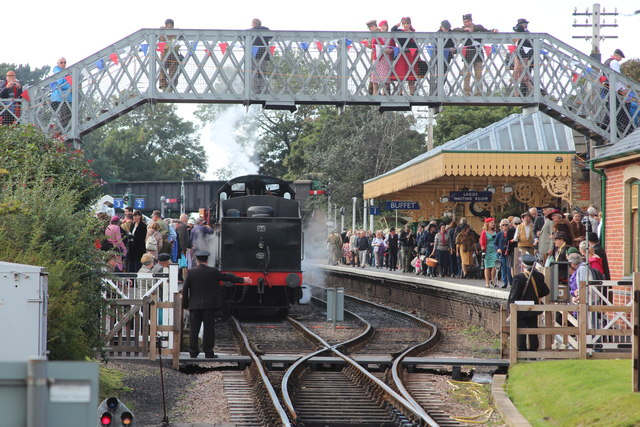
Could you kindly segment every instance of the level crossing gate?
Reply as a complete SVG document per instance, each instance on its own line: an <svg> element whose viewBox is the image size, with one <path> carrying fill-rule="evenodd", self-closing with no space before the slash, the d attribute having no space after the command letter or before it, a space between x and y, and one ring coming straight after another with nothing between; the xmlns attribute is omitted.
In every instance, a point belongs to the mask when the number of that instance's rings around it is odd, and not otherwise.
<svg viewBox="0 0 640 427"><path fill-rule="evenodd" d="M83 135L145 103L205 103L260 104L265 108L294 110L298 104L355 105L376 105L382 110L409 110L412 106L471 105L514 105L538 109L599 142L614 142L630 133L638 124L637 98L640 86L569 45L545 33L410 33L415 44L406 44L407 33L292 31L141 29L26 90L22 100L0 103L0 110L20 122L33 124L51 136L80 141ZM391 73L382 77L375 63L383 57L390 62ZM372 76L391 81L374 93L371 86ZM473 63L482 61L482 68L477 80L473 70ZM448 40L454 44L454 49L444 49ZM607 87L626 89L620 93ZM519 63L525 66L514 74ZM416 84L408 82L415 76Z"/></svg>

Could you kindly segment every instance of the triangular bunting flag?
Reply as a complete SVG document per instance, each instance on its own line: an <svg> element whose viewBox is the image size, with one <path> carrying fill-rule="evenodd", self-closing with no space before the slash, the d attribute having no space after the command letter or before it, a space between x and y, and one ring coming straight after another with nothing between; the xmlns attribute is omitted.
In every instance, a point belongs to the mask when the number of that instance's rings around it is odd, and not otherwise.
<svg viewBox="0 0 640 427"><path fill-rule="evenodd" d="M166 42L161 42L157 43L157 48L156 50L160 52L164 52L166 46Z"/></svg>
<svg viewBox="0 0 640 427"><path fill-rule="evenodd" d="M435 46L431 45L427 45L426 47L425 45L425 49L429 57L433 57L435 53Z"/></svg>
<svg viewBox="0 0 640 427"><path fill-rule="evenodd" d="M31 101L31 99L29 94L27 90L28 89L23 89L21 96L24 99L28 101Z"/></svg>
<svg viewBox="0 0 640 427"><path fill-rule="evenodd" d="M109 58L110 58L111 61L117 65L119 64L119 59L116 53L112 53Z"/></svg>
<svg viewBox="0 0 640 427"><path fill-rule="evenodd" d="M218 44L220 48L223 55L226 53L228 47L228 43L220 43Z"/></svg>
<svg viewBox="0 0 640 427"><path fill-rule="evenodd" d="M327 47L328 52L331 52L336 49L337 46L334 44L328 44Z"/></svg>
<svg viewBox="0 0 640 427"><path fill-rule="evenodd" d="M72 77L69 75L65 76L64 78L70 86L72 83Z"/></svg>
<svg viewBox="0 0 640 427"><path fill-rule="evenodd" d="M103 70L105 65L103 59L99 59L96 63L95 62L96 66L99 70Z"/></svg>
<svg viewBox="0 0 640 427"><path fill-rule="evenodd" d="M193 55L197 48L199 41L197 40L191 43L191 48L189 52L187 52L187 55Z"/></svg>
<svg viewBox="0 0 640 427"><path fill-rule="evenodd" d="M513 54L515 52L516 48L516 46L514 45L508 45L508 50L510 54Z"/></svg>
<svg viewBox="0 0 640 427"><path fill-rule="evenodd" d="M305 50L305 51L308 50L309 44L305 42L299 42L299 45L300 49Z"/></svg>
<svg viewBox="0 0 640 427"><path fill-rule="evenodd" d="M149 46L148 44L141 44L139 50L139 51L143 52L144 55L146 55L148 54L148 50Z"/></svg>
<svg viewBox="0 0 640 427"><path fill-rule="evenodd" d="M255 46L253 46L252 49L252 56L255 58L256 57L258 52L260 48L261 47Z"/></svg>
<svg viewBox="0 0 640 427"><path fill-rule="evenodd" d="M491 56L490 55L492 51L492 47L490 46L485 46L487 45L483 46L486 54L487 56Z"/></svg>
<svg viewBox="0 0 640 427"><path fill-rule="evenodd" d="M317 47L318 51L323 51L323 43L321 41L317 41L315 42Z"/></svg>
<svg viewBox="0 0 640 427"><path fill-rule="evenodd" d="M269 47L269 49L272 56L275 53L276 47L277 46L273 45Z"/></svg>
<svg viewBox="0 0 640 427"><path fill-rule="evenodd" d="M410 55L413 57L415 57L415 56L417 49L415 48L409 48Z"/></svg>
<svg viewBox="0 0 640 427"><path fill-rule="evenodd" d="M362 40L360 43L366 47L369 47L370 45L368 40Z"/></svg>
<svg viewBox="0 0 640 427"><path fill-rule="evenodd" d="M350 49L352 47L353 43L353 41L348 39L345 39L346 45L347 45L347 49Z"/></svg>

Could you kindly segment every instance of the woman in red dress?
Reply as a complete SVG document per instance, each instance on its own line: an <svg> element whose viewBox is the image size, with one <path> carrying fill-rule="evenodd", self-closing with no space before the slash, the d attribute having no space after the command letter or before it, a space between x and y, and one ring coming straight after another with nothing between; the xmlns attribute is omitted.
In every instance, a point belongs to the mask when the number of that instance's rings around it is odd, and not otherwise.
<svg viewBox="0 0 640 427"><path fill-rule="evenodd" d="M417 75L415 71L416 63L418 56L418 47L414 39L409 37L397 37L396 40L397 51L398 53L394 67L394 72L391 76L391 80L399 81L398 90L398 94L404 94L404 82L408 82L409 94L413 95L415 91ZM396 24L390 31L416 32L415 29L411 26L411 17L403 17L400 24Z"/></svg>

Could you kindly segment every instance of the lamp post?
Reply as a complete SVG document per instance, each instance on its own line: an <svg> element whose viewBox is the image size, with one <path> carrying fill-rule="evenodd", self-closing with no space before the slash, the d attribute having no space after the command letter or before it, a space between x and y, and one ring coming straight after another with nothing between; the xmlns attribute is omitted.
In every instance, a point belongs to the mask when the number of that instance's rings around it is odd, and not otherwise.
<svg viewBox="0 0 640 427"><path fill-rule="evenodd" d="M352 200L353 205L352 208L352 231L355 231L356 225L356 214L357 204L356 206L357 201L357 197L353 197Z"/></svg>
<svg viewBox="0 0 640 427"><path fill-rule="evenodd" d="M164 218L165 216L165 206L166 198L163 194L160 198L161 206L161 217Z"/></svg>

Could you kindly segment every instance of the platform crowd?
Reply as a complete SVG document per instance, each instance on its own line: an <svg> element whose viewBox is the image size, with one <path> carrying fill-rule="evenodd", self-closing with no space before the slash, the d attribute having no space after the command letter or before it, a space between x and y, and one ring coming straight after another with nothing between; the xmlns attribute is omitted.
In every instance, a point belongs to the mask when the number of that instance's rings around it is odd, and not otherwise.
<svg viewBox="0 0 640 427"><path fill-rule="evenodd" d="M601 222L597 210L591 206L585 211L577 209L572 212L562 212L551 204L539 209L533 207L518 216L511 216L497 220L492 217L484 218L482 230L474 230L463 216L457 221L435 221L405 225L399 233L394 227L373 232L366 230L344 230L340 235L335 230L326 238L330 264L351 266L358 268L373 268L441 278L484 279L486 287L510 287L516 274L522 271L521 255L527 253L536 256L539 263L544 266L558 265L559 281L571 285L572 295L577 288L577 280L589 273L591 279L609 279L609 269L606 254L600 243Z"/></svg>

